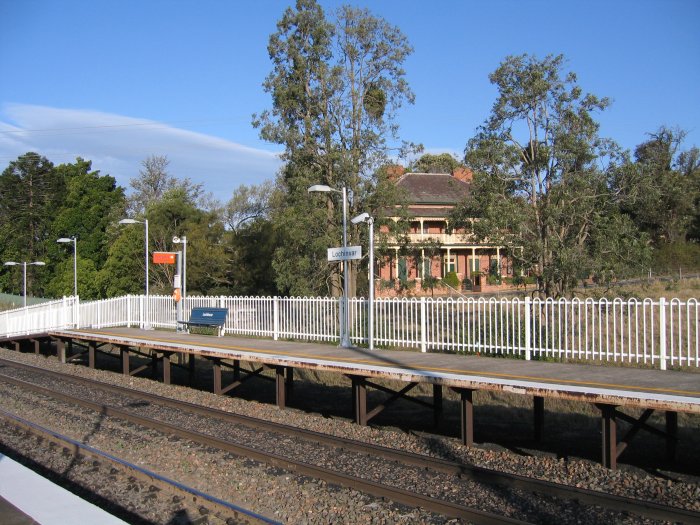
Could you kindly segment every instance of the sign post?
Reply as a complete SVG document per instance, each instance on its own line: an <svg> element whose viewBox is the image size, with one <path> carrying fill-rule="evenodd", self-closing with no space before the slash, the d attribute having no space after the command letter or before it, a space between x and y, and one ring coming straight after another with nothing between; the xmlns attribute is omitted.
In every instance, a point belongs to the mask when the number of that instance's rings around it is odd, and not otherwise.
<svg viewBox="0 0 700 525"><path fill-rule="evenodd" d="M349 247L328 248L328 261L331 262L345 261L354 260L358 260L362 258L362 251L361 246L347 246Z"/></svg>
<svg viewBox="0 0 700 525"><path fill-rule="evenodd" d="M344 287L345 292L340 304L341 313L340 317L341 325L341 347L351 347L349 332L349 299L347 293L348 268L346 265L345 270ZM327 256L329 262L342 262L347 265L349 260L358 260L362 258L361 246L344 246L346 247L328 248Z"/></svg>
<svg viewBox="0 0 700 525"><path fill-rule="evenodd" d="M176 303L176 320L177 321L176 331L180 331L180 325L179 321L182 321L182 296L181 291L182 285L181 281L182 263L182 252L153 252L153 264L176 264L176 269L173 281L173 286L174 290L172 296Z"/></svg>

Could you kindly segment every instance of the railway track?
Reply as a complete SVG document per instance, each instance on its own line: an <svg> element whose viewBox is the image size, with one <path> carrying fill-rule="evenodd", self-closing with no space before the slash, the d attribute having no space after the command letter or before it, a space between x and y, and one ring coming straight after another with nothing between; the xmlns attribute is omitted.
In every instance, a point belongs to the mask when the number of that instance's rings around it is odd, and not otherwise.
<svg viewBox="0 0 700 525"><path fill-rule="evenodd" d="M37 443L48 443L50 448L58 447L71 457L70 471L83 473L74 476L70 483L73 488L85 492L92 492L94 488L94 477L99 476L108 477L111 483L119 484L118 478L132 490L142 491L145 487L146 496L142 498L142 506L156 507L155 498L162 501L157 505L161 513L164 508L169 509L173 515L205 516L208 523L234 523L243 525L280 524L272 520L239 506L178 482L91 446L0 409L0 419L6 424L15 428L22 433L21 439L25 440L34 438ZM99 498L102 504L117 510L117 514L124 515L130 521L141 521L138 505L130 501L131 510L122 509L120 500L93 493L92 498ZM34 459L17 457L18 460L31 461L36 468L38 463ZM88 468L84 469L77 468L78 463L86 463ZM93 478L91 485L89 480L85 479L86 474ZM189 522L198 521L189 517Z"/></svg>
<svg viewBox="0 0 700 525"><path fill-rule="evenodd" d="M177 424L135 413L135 409L158 406L181 414L185 413L249 430L258 434L277 435L331 449L335 455L351 453L363 457L362 461L379 460L396 465L396 469L402 468L417 470L427 473L438 473L460 483L472 482L528 494L533 498L557 499L570 504L602 507L614 513L629 513L646 518L683 523L700 522L700 514L651 502L608 494L495 471L427 456L412 454L402 451L253 418L75 376L63 374L11 361L0 360L2 380L35 392L81 406L143 426L259 461L303 475L320 479L413 506L420 506L437 513L479 523L522 523L528 521L527 512L523 517L507 518L493 512L486 512L472 507L360 476L341 472L336 468L327 468L294 458L287 454L279 454L231 440L192 430ZM57 388L43 386L5 375L11 368L51 379L63 387ZM95 392L106 392L122 400L123 407L95 399ZM81 388L93 393L90 399L65 392Z"/></svg>

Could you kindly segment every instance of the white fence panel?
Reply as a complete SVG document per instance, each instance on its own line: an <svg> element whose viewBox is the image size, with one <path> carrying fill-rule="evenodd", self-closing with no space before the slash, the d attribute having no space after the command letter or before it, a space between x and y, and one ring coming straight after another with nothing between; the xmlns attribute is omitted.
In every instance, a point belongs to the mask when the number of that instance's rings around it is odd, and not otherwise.
<svg viewBox="0 0 700 525"><path fill-rule="evenodd" d="M567 300L461 298L457 299L378 298L374 304L374 345L395 348L418 348L424 351L457 352L562 361L605 362L662 368L700 367L700 304L698 300L661 299ZM224 333L279 339L336 342L340 339L340 299L325 297L215 297L189 296L183 302L183 319L187 320L193 307L224 307L229 310ZM0 336L26 335L67 328L106 328L116 326L150 327L175 330L176 326L176 305L170 296L127 296L97 301L83 302L73 297L0 313ZM368 341L368 301L362 297L348 300L349 332L352 344L362 345Z"/></svg>
<svg viewBox="0 0 700 525"><path fill-rule="evenodd" d="M78 316L77 305L77 297L67 297L62 299L3 312L0 316L0 334L7 336L26 335L71 327L75 327Z"/></svg>

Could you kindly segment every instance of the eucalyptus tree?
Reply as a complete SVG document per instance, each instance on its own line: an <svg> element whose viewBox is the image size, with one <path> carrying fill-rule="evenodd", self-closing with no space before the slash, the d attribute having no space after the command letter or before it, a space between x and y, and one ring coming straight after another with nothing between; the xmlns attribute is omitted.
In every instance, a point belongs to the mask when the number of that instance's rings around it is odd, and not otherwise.
<svg viewBox="0 0 700 525"><path fill-rule="evenodd" d="M133 192L129 198L129 209L132 214L144 213L150 204L159 201L168 191L178 188L184 190L189 198L196 202L203 194L202 185L193 183L189 178L179 179L171 174L168 168L170 163L168 157L164 155L151 155L141 162L142 169L138 171L140 175L129 180Z"/></svg>
<svg viewBox="0 0 700 525"><path fill-rule="evenodd" d="M615 182L617 191L624 197L623 209L639 227L650 235L656 246L684 242L689 233L697 212L698 196L698 178L697 159L693 161L693 150L681 151L681 147L686 135L684 131L663 126L655 132L649 134L649 139L637 146L634 151L634 162L628 161L619 169Z"/></svg>
<svg viewBox="0 0 700 525"><path fill-rule="evenodd" d="M441 154L424 154L409 166L409 171L419 173L452 173L454 169L462 166L463 164L456 157L449 153L443 153Z"/></svg>
<svg viewBox="0 0 700 525"><path fill-rule="evenodd" d="M393 140L397 139L396 111L405 103L413 103L414 97L405 79L403 64L413 49L399 29L365 10L344 6L337 11L334 20L330 20L315 0L298 0L294 8L287 9L270 38L268 49L273 68L264 83L264 89L272 96L272 108L254 116L253 121L263 139L285 146L282 158L286 163L278 178L285 197L272 215L285 241L276 252L273 263L279 288L293 294L329 292L338 295L341 288L337 265L329 266L325 260L325 248L339 244L341 202L329 196L307 195L307 188L314 184L324 184L336 189L346 187L350 195L350 215L363 207L364 196L370 194L377 183L375 176L377 168L385 163Z"/></svg>
<svg viewBox="0 0 700 525"><path fill-rule="evenodd" d="M564 72L564 57L551 55L541 59L526 54L507 57L488 78L498 88L498 96L487 119L467 145L465 152L465 162L475 173L472 196L455 214L455 225L463 226L479 239L507 247L517 266L536 275L540 293L549 296L565 295L583 277L593 276L609 279L644 261L648 254L645 242L627 216L621 214L616 197L611 190L611 179L619 158L618 148L613 142L600 137L594 115L608 107L610 101L582 91L573 72Z"/></svg>

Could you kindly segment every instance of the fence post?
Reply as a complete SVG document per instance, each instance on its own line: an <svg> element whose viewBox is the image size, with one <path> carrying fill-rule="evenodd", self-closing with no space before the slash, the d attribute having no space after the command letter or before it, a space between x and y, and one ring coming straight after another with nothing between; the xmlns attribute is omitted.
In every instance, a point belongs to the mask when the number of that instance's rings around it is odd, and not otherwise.
<svg viewBox="0 0 700 525"><path fill-rule="evenodd" d="M420 301L420 316L421 338L421 352L427 352L427 333L426 298L421 296Z"/></svg>
<svg viewBox="0 0 700 525"><path fill-rule="evenodd" d="M528 295L525 298L525 360L531 360L531 299Z"/></svg>
<svg viewBox="0 0 700 525"><path fill-rule="evenodd" d="M132 321L131 302L131 294L127 294L127 328L131 328Z"/></svg>
<svg viewBox="0 0 700 525"><path fill-rule="evenodd" d="M79 296L75 296L73 302L75 310L75 328L79 330L81 325L80 320L80 303Z"/></svg>
<svg viewBox="0 0 700 525"><path fill-rule="evenodd" d="M276 342L279 338L279 297L275 296L273 299L273 338Z"/></svg>
<svg viewBox="0 0 700 525"><path fill-rule="evenodd" d="M139 311L140 327L141 329L145 329L145 321L144 310L145 296L140 294L139 299Z"/></svg>
<svg viewBox="0 0 700 525"><path fill-rule="evenodd" d="M666 314L666 299L662 297L659 300L659 348L660 370L666 370L667 350L666 345L667 345Z"/></svg>

